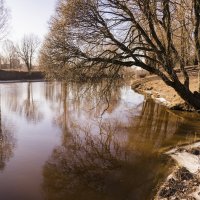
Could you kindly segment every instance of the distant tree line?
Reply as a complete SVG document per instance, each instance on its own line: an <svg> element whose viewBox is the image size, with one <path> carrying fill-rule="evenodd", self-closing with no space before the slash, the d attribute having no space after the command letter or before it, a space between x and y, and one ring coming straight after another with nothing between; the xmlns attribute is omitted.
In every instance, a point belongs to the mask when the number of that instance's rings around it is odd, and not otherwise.
<svg viewBox="0 0 200 200"><path fill-rule="evenodd" d="M10 40L8 40L8 39L3 42L3 51L1 56L0 57L0 68L3 69L19 69L24 64L27 69L29 73L31 73L33 66L33 60L39 45L39 41L38 37L32 34L28 35L26 35L24 36L19 44L15 44Z"/></svg>
<svg viewBox="0 0 200 200"><path fill-rule="evenodd" d="M9 23L10 15L9 11L5 6L4 0L0 0L0 41L4 41L2 47L3 51L1 52L0 59L0 68L7 68L11 69L18 68L20 65L20 60L24 63L29 73L31 73L31 72L33 65L33 60L35 56L37 50L39 46L39 41L38 37L32 34L24 36L19 44L15 44L10 40L5 40L6 35L7 36L9 28L8 27Z"/></svg>

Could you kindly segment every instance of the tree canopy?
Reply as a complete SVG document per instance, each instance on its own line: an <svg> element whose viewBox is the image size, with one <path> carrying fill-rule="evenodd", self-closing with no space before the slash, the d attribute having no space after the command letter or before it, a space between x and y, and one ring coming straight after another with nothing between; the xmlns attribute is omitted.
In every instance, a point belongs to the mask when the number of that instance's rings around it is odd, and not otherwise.
<svg viewBox="0 0 200 200"><path fill-rule="evenodd" d="M41 64L48 67L48 71L59 77L71 78L83 76L98 76L102 73L109 73L114 76L118 74L119 70L123 67L137 66L159 76L168 85L175 89L180 96L188 103L197 109L200 109L200 101L198 94L190 92L189 85L189 77L185 67L187 64L199 63L200 57L200 36L199 32L200 20L200 0L121 0L59 0L57 6L55 15L51 18L50 25L50 31L46 38L41 51ZM181 71L184 81L180 81L177 71Z"/></svg>

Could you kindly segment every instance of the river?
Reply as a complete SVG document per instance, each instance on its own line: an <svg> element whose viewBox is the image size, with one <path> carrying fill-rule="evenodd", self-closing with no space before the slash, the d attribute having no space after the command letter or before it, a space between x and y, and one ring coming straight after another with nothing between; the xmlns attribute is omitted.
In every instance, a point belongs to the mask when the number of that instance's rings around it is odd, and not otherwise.
<svg viewBox="0 0 200 200"><path fill-rule="evenodd" d="M199 139L200 130L199 115L195 114L170 111L134 92L129 85L118 85L110 91L101 90L103 84L91 86L72 84L66 84L59 82L37 82L27 83L5 83L0 85L0 199L5 200L110 200L149 200L153 198L160 183L166 178L174 164L163 152L171 147L185 143L193 142Z"/></svg>

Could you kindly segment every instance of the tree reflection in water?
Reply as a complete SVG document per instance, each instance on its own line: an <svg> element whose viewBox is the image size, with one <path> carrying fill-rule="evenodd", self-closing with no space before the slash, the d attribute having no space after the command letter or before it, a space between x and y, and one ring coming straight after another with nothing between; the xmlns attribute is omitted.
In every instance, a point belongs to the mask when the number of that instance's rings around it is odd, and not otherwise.
<svg viewBox="0 0 200 200"><path fill-rule="evenodd" d="M5 124L2 120L1 107L1 103L0 106L0 170L4 170L5 166L6 166L6 162L13 156L13 150L15 146L15 140L12 133L11 132L5 125Z"/></svg>
<svg viewBox="0 0 200 200"><path fill-rule="evenodd" d="M200 125L197 119L195 122L194 118L199 118L199 114L195 114L195 117L188 118L189 116L194 114L187 113L187 118L184 116L184 112L171 111L156 103L149 99L143 103L143 107L140 115L134 117L133 122L133 126L130 126L130 132L137 132L137 134L131 134L131 141L138 141L142 146L143 149L145 145L149 148L158 149L162 147L177 145L177 143L182 143L187 142L195 138L200 137L197 133L200 133Z"/></svg>
<svg viewBox="0 0 200 200"><path fill-rule="evenodd" d="M4 126L1 130L0 137L0 170L3 170L5 167L6 163L13 155L13 150L15 146L15 141L12 134L8 131L4 129Z"/></svg>
<svg viewBox="0 0 200 200"><path fill-rule="evenodd" d="M157 184L170 173L168 169L171 165L164 156L160 156L162 147L169 147L180 142L184 142L189 137L194 137L188 131L182 132L185 129L192 128L193 132L200 131L200 125L193 123L178 113L168 111L161 106L149 101L144 102L142 108L138 107L137 104L131 107L121 107L128 110L125 114L120 111L117 116L115 112L123 102L121 101L122 95L120 87L116 87L113 91L110 92L108 98L102 98L102 95L101 86L86 87L82 85L73 84L69 85L61 84L61 93L57 96L59 104L56 117L54 123L61 127L63 133L62 138L62 143L59 147L55 148L51 156L44 166L43 173L44 178L43 183L43 187L45 198L49 200L60 200L69 199L74 200L78 199L87 200L93 199L118 200L128 199L141 200L151 199L153 193L151 188L156 188ZM107 99L110 101L110 107L107 108Z"/></svg>
<svg viewBox="0 0 200 200"><path fill-rule="evenodd" d="M43 171L44 179L43 188L45 193L46 199L52 200L77 199L83 199L87 200L94 199L145 199L149 194L151 190L155 185L159 176L166 168L166 166L160 167L158 159L156 159L157 155L150 155L152 154L138 156L138 152L133 151L128 147L129 143L125 135L120 134L118 124L112 125L109 123L104 123L100 124L98 132L94 135L90 130L75 126L74 130L61 146L54 149L51 158L46 163ZM141 177L141 170L143 175Z"/></svg>
<svg viewBox="0 0 200 200"><path fill-rule="evenodd" d="M38 110L37 102L34 101L32 88L32 84L30 81L27 85L27 96L23 103L19 108L19 113L24 116L27 120L35 123L40 122L43 117L42 113Z"/></svg>

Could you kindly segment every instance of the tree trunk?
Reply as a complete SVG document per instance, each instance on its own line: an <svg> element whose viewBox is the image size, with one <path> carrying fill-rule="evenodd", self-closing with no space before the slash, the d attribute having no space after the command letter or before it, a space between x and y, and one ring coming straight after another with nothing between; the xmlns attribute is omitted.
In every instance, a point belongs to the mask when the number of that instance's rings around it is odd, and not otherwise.
<svg viewBox="0 0 200 200"><path fill-rule="evenodd" d="M194 33L195 43L197 58L198 62L198 66L200 66L200 43L199 36L200 20L200 0L194 0L193 5L194 3L194 7L195 21L195 26ZM198 92L200 92L200 88L199 83L200 85L200 78L199 73L200 75L200 70L199 68L198 77Z"/></svg>
<svg viewBox="0 0 200 200"><path fill-rule="evenodd" d="M26 64L27 66L29 77L31 74L31 68L29 63Z"/></svg>
<svg viewBox="0 0 200 200"><path fill-rule="evenodd" d="M29 77L31 74L32 73L30 67L28 70Z"/></svg>
<svg viewBox="0 0 200 200"><path fill-rule="evenodd" d="M184 101L195 108L196 110L200 110L200 99L198 95L196 95L193 93L179 81L178 81L174 82L173 88L175 89L175 90Z"/></svg>
<svg viewBox="0 0 200 200"><path fill-rule="evenodd" d="M200 94L200 65L198 63L198 91Z"/></svg>

